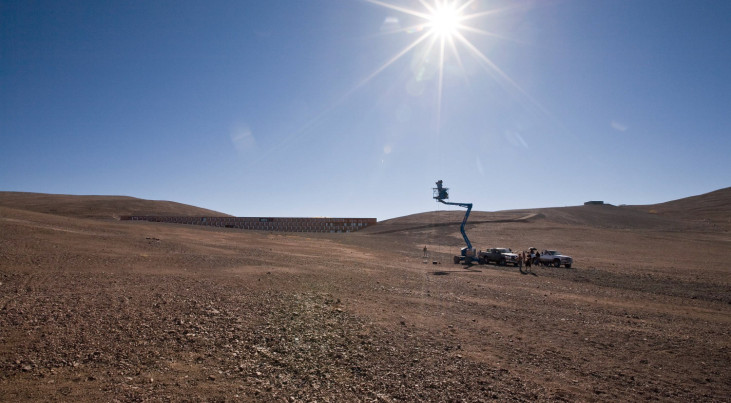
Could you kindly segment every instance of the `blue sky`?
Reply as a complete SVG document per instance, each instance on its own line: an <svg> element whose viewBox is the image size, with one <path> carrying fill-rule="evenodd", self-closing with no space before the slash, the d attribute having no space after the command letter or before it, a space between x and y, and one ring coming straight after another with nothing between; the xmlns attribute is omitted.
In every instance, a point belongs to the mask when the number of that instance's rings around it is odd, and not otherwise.
<svg viewBox="0 0 731 403"><path fill-rule="evenodd" d="M0 190L52 193L122 195L187 203L239 216L350 216L388 218L437 209L430 190L439 178L451 189L451 201L472 202L479 211L575 205L594 199L620 204L651 204L708 192L731 185L731 23L731 1L656 0L472 1L462 11L462 27L443 37L411 10L429 14L419 1L309 0L247 1L0 1ZM441 38L446 38L444 57L440 57Z"/></svg>

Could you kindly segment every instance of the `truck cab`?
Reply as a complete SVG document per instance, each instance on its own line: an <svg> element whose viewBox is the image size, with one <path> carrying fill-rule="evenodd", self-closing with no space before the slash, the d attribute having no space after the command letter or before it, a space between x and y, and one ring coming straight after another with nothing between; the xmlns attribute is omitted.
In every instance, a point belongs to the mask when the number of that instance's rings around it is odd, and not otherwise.
<svg viewBox="0 0 731 403"><path fill-rule="evenodd" d="M480 264L494 263L501 266L504 266L508 264L512 264L515 266L519 266L519 259L517 254L512 252L511 248L491 248L483 252L481 251L478 255L478 260Z"/></svg>
<svg viewBox="0 0 731 403"><path fill-rule="evenodd" d="M563 265L567 268L571 268L573 261L572 257L561 254L558 250L543 250L540 255L540 260L542 264L547 265L552 265L555 267L559 267Z"/></svg>

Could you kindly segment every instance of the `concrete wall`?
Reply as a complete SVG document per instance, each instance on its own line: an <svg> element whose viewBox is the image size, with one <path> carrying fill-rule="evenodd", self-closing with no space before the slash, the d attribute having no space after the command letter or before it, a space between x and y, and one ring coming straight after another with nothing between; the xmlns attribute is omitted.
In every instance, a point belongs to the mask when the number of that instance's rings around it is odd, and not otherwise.
<svg viewBox="0 0 731 403"><path fill-rule="evenodd" d="M255 230L295 232L354 232L377 223L377 218L322 218L268 217L202 217L180 216L121 216L119 220L158 222L197 225Z"/></svg>

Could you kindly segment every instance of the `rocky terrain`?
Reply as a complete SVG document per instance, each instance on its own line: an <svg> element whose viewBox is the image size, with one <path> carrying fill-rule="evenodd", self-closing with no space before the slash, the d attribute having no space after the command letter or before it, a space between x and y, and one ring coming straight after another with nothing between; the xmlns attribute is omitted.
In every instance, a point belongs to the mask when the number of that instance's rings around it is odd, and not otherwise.
<svg viewBox="0 0 731 403"><path fill-rule="evenodd" d="M221 214L175 203L100 196L62 196L0 192L0 401L649 401L728 401L731 394L731 271L728 264L731 192L728 188L710 194L654 206L589 206L473 214L467 230L476 247L555 248L575 258L572 269L535 267L529 272L510 267L453 265L450 257L461 248L461 210L424 213L387 221L353 234L292 234L114 220L117 214ZM429 259L421 257L424 244L430 251Z"/></svg>

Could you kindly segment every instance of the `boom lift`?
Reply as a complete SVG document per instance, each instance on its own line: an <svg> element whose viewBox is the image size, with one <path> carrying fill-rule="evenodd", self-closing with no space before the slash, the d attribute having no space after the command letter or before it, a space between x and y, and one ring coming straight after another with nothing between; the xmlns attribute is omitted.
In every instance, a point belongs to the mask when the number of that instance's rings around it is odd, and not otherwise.
<svg viewBox="0 0 731 403"><path fill-rule="evenodd" d="M460 227L460 231L467 246L461 249L461 255L453 258L455 264L463 263L466 264L471 264L474 262L480 263L478 254L472 245L465 231L465 226L472 208L472 203L462 203L450 202L444 201L449 198L448 192L448 188L444 188L442 180L438 180L436 183L437 187L433 189L433 198L439 202L448 205L454 205L468 209L467 210Z"/></svg>

